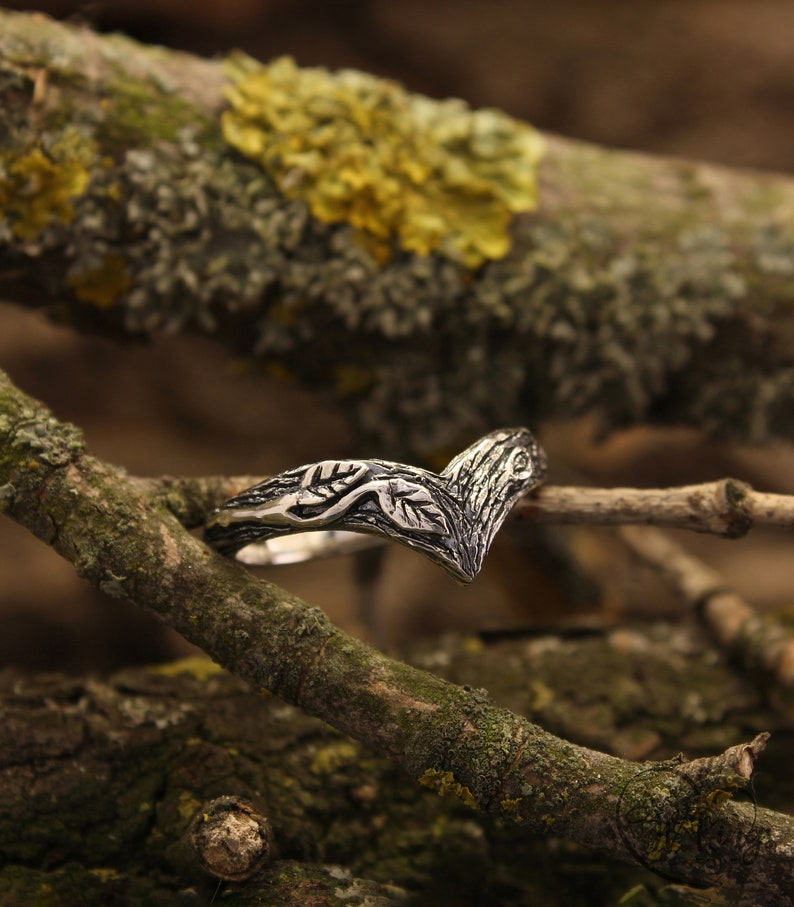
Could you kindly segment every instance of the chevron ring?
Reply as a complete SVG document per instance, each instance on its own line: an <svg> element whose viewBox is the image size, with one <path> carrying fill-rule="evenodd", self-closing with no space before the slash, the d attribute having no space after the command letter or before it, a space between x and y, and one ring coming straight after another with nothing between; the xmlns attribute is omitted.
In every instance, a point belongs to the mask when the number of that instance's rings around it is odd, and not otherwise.
<svg viewBox="0 0 794 907"><path fill-rule="evenodd" d="M346 538L349 532L384 537L423 553L461 583L469 583L478 573L494 537L516 500L544 481L547 457L527 428L497 430L480 439L456 457L438 474L419 468L382 460L327 460L283 472L232 497L210 516L205 527L205 540L218 551L248 563L287 563L332 553L330 549L352 550ZM302 537L285 539L298 533L309 533ZM359 537L363 547L370 540Z"/></svg>

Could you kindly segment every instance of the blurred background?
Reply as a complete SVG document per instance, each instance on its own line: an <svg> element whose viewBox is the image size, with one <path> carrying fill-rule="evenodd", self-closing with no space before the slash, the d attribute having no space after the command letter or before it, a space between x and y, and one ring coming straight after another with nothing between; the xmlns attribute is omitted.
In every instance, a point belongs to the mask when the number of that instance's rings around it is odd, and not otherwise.
<svg viewBox="0 0 794 907"><path fill-rule="evenodd" d="M37 10L150 42L214 57L238 47L263 60L289 53L302 65L357 68L399 80L412 90L436 97L459 96L476 106L496 106L545 130L608 145L769 170L794 171L794 5L778 0L649 0L633 4L617 0L451 0L386 2L382 0L109 0L103 3L41 2ZM0 364L27 391L85 430L91 452L138 474L265 474L326 457L367 456L354 442L342 417L294 388L263 379L203 338L161 338L150 345L122 348L102 339L78 337L35 314L0 303ZM506 630L551 624L595 624L678 615L680 606L649 572L633 564L608 530L552 532L541 539L526 523L502 532L479 580L464 590L423 559L392 545L378 565L349 558L261 572L326 611L338 624L387 647L440 631ZM9 520L0 523L0 665L79 671L163 659L191 651L185 642L131 606L101 596L76 577L71 567ZM591 426L585 421L541 427L555 482L648 486L692 483L734 474L762 489L794 493L794 455L790 449L756 451L713 444L692 431L634 429L595 444ZM791 536L758 530L739 542L680 535L681 540L719 569L756 607L786 610L794 601ZM31 5L5 2L6 8L29 9Z"/></svg>

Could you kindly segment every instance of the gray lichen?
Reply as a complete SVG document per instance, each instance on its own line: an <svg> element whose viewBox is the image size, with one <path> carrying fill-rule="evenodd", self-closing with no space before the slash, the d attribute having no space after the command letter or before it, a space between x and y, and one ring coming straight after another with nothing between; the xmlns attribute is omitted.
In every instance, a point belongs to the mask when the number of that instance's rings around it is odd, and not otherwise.
<svg viewBox="0 0 794 907"><path fill-rule="evenodd" d="M360 429L390 451L405 449L427 454L447 449L470 434L522 418L600 411L606 426L641 419L655 398L713 336L716 322L728 315L746 292L744 279L733 269L727 238L717 229L696 228L678 235L676 254L661 263L652 248L624 250L622 239L597 219L531 225L522 251L473 272L441 256L398 253L382 264L358 241L353 227L324 224L311 216L305 202L281 199L265 172L216 147L199 144L196 129L183 127L176 143L161 141L129 150L117 161L92 168L89 188L71 201L76 213L70 223L48 222L36 239L36 250L65 246L66 280L80 301L113 310L132 332L217 331L219 316L245 318L249 328L242 346L279 371L324 389L350 407Z"/></svg>
<svg viewBox="0 0 794 907"><path fill-rule="evenodd" d="M509 255L474 266L438 252L409 252L396 241L378 253L351 224L318 219L305 199L289 199L270 172L224 142L217 108L203 108L153 57L129 42L103 50L109 69L100 104L73 56L50 76L59 89L54 103L31 116L36 81L18 57L35 51L22 43L13 64L0 61L0 97L10 116L0 153L0 237L4 254L55 297L72 294L66 317L144 334L196 330L222 337L237 352L255 357L269 373L297 380L347 408L373 453L443 457L493 426L592 413L606 430L644 420L678 421L749 441L792 436L789 414L794 396L794 292L789 281L794 244L785 214L794 204L794 193L783 184L724 174L682 162L655 161L554 140L540 172L539 210L511 220ZM143 54L148 76L126 77L125 63Z"/></svg>

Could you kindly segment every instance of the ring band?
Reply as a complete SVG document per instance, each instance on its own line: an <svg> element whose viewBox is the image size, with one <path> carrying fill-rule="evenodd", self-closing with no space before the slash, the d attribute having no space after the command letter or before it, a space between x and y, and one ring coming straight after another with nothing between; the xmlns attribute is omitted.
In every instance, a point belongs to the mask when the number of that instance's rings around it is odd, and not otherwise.
<svg viewBox="0 0 794 907"><path fill-rule="evenodd" d="M388 539L368 534L343 530L308 530L298 534L288 535L252 543L237 551L235 555L236 559L242 563L253 566L279 566L344 555L385 544Z"/></svg>
<svg viewBox="0 0 794 907"><path fill-rule="evenodd" d="M546 456L527 428L497 430L485 436L454 458L440 474L384 460L326 460L283 472L232 497L211 515L205 527L205 540L218 551L248 563L287 563L314 557L344 532L364 533L396 541L427 556L461 583L468 583L478 574L493 538L517 499L541 483L546 475ZM261 546L294 534L321 530L327 537L317 550L290 541L291 554L283 555Z"/></svg>

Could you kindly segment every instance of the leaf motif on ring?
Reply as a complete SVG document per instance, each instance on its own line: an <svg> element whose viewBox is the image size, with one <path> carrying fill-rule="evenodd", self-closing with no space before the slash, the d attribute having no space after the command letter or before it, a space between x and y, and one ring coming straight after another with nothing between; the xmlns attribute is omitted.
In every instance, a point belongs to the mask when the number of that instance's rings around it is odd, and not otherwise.
<svg viewBox="0 0 794 907"><path fill-rule="evenodd" d="M388 482L388 492L378 496L383 514L399 527L406 530L444 534L450 531L445 515L432 496L424 487L409 483L401 479L395 479Z"/></svg>
<svg viewBox="0 0 794 907"><path fill-rule="evenodd" d="M369 471L367 464L359 461L340 462L336 461L323 461L306 471L295 503L299 506L310 506L328 505L339 498L357 484Z"/></svg>

